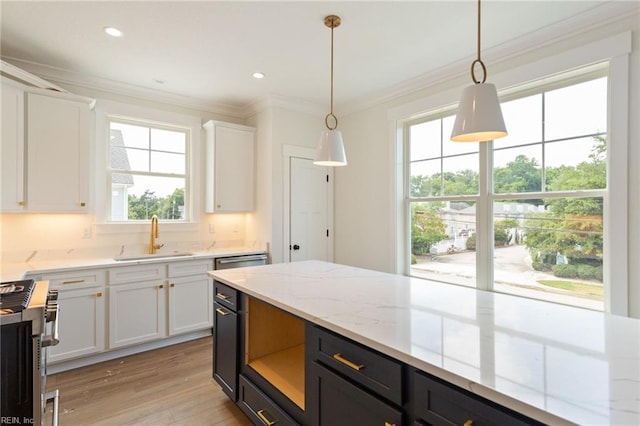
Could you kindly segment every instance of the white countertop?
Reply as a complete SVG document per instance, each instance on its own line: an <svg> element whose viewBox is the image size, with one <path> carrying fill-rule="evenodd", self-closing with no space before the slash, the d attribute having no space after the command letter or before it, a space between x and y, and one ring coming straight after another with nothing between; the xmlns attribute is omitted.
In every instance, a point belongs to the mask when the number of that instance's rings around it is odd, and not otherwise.
<svg viewBox="0 0 640 426"><path fill-rule="evenodd" d="M74 256L41 260L36 258L22 262L2 263L0 267L0 282L20 280L27 275L61 272L92 268L102 268L150 263L197 259L215 258L240 255L262 254L266 251L246 248L224 248L207 251L189 251L190 255L186 256L171 256L172 251L163 251L158 253L158 257L151 256L145 259L117 260L113 257L78 257Z"/></svg>
<svg viewBox="0 0 640 426"><path fill-rule="evenodd" d="M324 327L484 397L548 424L575 423L583 425L640 425L640 320L518 297L318 261L292 263L215 271L209 274L220 281L304 319Z"/></svg>

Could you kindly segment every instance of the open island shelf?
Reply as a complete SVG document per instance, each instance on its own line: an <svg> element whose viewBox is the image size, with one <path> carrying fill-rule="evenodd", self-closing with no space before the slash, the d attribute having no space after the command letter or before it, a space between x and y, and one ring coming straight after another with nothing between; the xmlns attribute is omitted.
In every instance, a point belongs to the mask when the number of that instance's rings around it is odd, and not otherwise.
<svg viewBox="0 0 640 426"><path fill-rule="evenodd" d="M305 326L302 320L256 299L248 297L246 305L245 342L245 363L286 396L301 409L305 410Z"/></svg>

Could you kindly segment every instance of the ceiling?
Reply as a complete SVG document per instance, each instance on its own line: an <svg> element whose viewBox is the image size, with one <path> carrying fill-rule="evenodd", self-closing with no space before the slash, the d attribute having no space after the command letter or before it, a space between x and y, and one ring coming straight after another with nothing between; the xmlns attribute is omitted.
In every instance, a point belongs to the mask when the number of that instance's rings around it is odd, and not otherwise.
<svg viewBox="0 0 640 426"><path fill-rule="evenodd" d="M278 2L158 1L70 1L1 1L1 51L3 60L55 81L80 83L85 86L109 88L120 92L172 97L208 109L239 110L268 97L298 100L329 107L330 29L324 26L323 18L330 14L338 14L343 22L335 31L335 110L397 93L410 82L423 85L435 73L452 70L459 74L467 73L476 49L476 1L443 1L337 2L315 1ZM483 59L518 45L536 43L577 31L586 25L627 13L636 1L486 1L482 5L482 37ZM117 27L125 34L114 39L102 31L107 26ZM265 73L267 77L258 81L251 76L256 70Z"/></svg>

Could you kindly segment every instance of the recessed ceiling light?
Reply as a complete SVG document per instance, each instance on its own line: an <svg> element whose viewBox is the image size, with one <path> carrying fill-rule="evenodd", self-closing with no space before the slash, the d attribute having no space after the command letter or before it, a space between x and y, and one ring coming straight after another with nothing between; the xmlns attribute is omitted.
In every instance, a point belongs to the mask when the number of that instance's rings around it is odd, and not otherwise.
<svg viewBox="0 0 640 426"><path fill-rule="evenodd" d="M255 72L252 74L254 78L259 79L261 79L265 77L265 74L261 72Z"/></svg>
<svg viewBox="0 0 640 426"><path fill-rule="evenodd" d="M122 37L123 35L122 31L114 27L105 27L104 30L108 35L115 37Z"/></svg>

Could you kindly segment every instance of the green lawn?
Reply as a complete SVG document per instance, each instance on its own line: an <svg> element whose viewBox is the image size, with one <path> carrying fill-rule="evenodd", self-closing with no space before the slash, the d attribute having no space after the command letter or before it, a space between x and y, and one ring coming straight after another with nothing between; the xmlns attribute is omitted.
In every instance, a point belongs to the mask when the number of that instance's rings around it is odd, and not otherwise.
<svg viewBox="0 0 640 426"><path fill-rule="evenodd" d="M538 283L551 287L557 288L570 291L584 294L589 295L598 296L603 297L603 285L596 285L585 283L580 283L567 281L557 280L538 280Z"/></svg>

